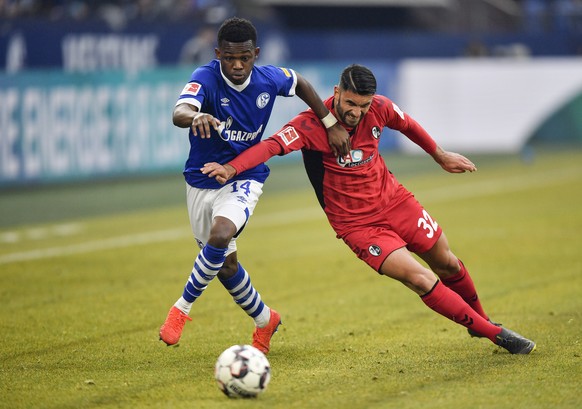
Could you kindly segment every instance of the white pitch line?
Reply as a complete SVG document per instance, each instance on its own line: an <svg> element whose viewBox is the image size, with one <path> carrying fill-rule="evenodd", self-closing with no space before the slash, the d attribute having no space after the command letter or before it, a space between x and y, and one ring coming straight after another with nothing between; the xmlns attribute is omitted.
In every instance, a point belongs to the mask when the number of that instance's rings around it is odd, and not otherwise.
<svg viewBox="0 0 582 409"><path fill-rule="evenodd" d="M108 250L123 247L128 247L159 242L175 240L187 237L191 235L189 229L177 228L175 229L170 229L109 238L108 239L96 240L70 245L27 251L11 253L0 256L0 265L24 261L28 261L63 256L90 253L95 251Z"/></svg>
<svg viewBox="0 0 582 409"><path fill-rule="evenodd" d="M26 240L40 240L49 239L52 237L63 237L81 234L83 229L83 225L79 223L64 223L62 224L56 224L45 227L41 227L27 228L22 230L8 231L0 233L0 243L17 243Z"/></svg>
<svg viewBox="0 0 582 409"><path fill-rule="evenodd" d="M566 183L574 179L580 179L582 175L577 169L573 171L558 169L558 170L520 176L511 176L495 181L490 180L436 189L422 192L423 201L430 202L444 202L467 198L512 192L556 184ZM90 241L78 244L27 251L10 253L0 256L0 265L19 262L73 255L160 242L169 241L192 237L189 228L176 228ZM315 205L311 205L310 207L254 216L251 223L256 227L268 227L284 225L310 220L326 219L323 211Z"/></svg>

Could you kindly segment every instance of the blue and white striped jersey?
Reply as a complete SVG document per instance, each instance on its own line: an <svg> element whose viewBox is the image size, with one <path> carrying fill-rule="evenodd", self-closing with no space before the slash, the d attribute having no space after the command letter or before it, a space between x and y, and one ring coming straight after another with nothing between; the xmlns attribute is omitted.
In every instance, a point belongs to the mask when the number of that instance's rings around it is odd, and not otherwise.
<svg viewBox="0 0 582 409"><path fill-rule="evenodd" d="M221 121L220 133L212 130L212 137L205 139L193 135L191 127L189 131L190 149L184 172L187 183L197 188L216 189L223 187L215 179L201 173L200 168L207 162L227 163L243 151L259 142L267 125L277 96L294 97L297 83L297 76L293 70L269 65L254 67L247 81L241 85L235 85L222 74L219 60L213 60L208 64L200 67L193 72L189 82L184 88L176 104L187 103L197 107L199 111L211 114ZM269 174L269 169L264 163L235 176L234 180L251 179L264 183Z"/></svg>

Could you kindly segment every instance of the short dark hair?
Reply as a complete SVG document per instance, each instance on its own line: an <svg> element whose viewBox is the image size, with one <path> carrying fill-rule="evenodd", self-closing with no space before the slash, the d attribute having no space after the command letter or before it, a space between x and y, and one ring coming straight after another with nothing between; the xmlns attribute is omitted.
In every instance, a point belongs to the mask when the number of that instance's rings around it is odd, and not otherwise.
<svg viewBox="0 0 582 409"><path fill-rule="evenodd" d="M217 43L220 48L222 41L237 43L242 43L251 40L253 45L256 46L257 42L257 32L255 26L248 20L243 18L233 17L224 21L218 30L217 39Z"/></svg>
<svg viewBox="0 0 582 409"><path fill-rule="evenodd" d="M376 79L371 70L364 66L357 64L352 64L344 69L340 77L339 87L343 90L351 91L360 95L375 95L377 87Z"/></svg>

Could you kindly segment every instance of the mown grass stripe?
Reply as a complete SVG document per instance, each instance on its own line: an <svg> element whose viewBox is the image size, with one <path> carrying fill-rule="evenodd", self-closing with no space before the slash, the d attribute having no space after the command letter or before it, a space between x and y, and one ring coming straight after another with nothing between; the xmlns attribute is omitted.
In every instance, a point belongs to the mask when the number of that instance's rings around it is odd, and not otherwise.
<svg viewBox="0 0 582 409"><path fill-rule="evenodd" d="M489 180L430 190L426 190L420 193L423 202L440 203L463 199L502 194L565 183L582 177L579 171L561 168L552 171L540 172L504 177L503 179ZM86 242L70 245L42 249L11 253L0 256L0 265L12 263L94 252L121 247L128 247L146 244L182 239L190 235L189 230L181 228L161 230ZM298 209L287 210L266 214L259 214L253 217L252 225L262 227L271 227L309 220L314 220L325 217L321 209L316 206L311 206Z"/></svg>

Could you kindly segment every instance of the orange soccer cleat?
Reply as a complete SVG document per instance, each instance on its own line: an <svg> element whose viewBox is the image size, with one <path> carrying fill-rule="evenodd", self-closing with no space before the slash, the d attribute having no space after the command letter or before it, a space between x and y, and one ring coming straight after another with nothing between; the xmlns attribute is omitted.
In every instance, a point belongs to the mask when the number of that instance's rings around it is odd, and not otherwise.
<svg viewBox="0 0 582 409"><path fill-rule="evenodd" d="M262 328L256 327L253 333L253 339L252 346L258 349L266 355L270 349L270 341L275 332L277 332L278 328L281 323L281 318L279 313L272 309L270 311L270 318L269 322L266 326Z"/></svg>
<svg viewBox="0 0 582 409"><path fill-rule="evenodd" d="M173 306L170 310L164 323L161 327L159 334L160 340L164 341L168 346L174 345L178 343L180 339L186 321L192 321L192 319L186 314L177 308L178 307Z"/></svg>

